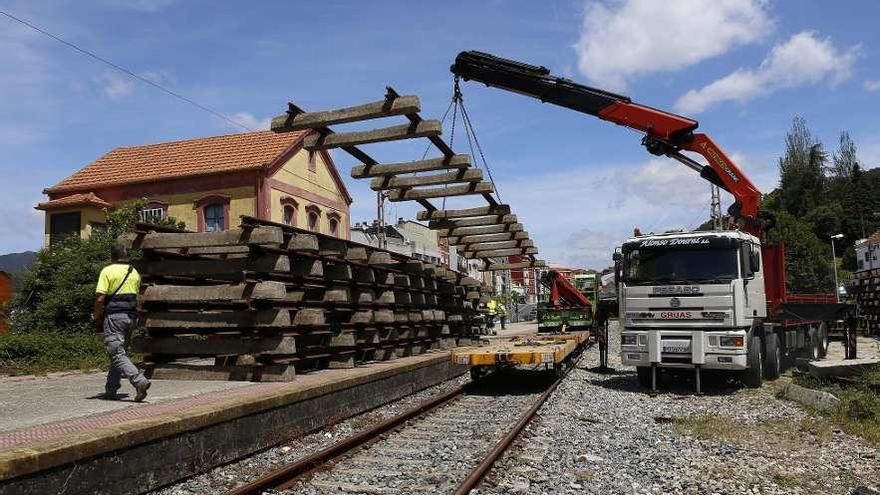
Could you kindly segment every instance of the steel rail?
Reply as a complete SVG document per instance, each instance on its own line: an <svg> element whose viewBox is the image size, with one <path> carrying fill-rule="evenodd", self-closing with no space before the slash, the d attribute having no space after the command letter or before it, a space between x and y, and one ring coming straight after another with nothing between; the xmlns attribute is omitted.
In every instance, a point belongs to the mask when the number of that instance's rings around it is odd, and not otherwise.
<svg viewBox="0 0 880 495"><path fill-rule="evenodd" d="M439 407L461 395L469 386L463 385L428 400L394 417L388 419L369 429L351 436L314 454L272 471L261 477L246 484L226 492L226 495L258 495L267 490L281 490L290 488L296 479L328 462L345 454L360 448L374 440L380 435L401 425L407 421Z"/></svg>
<svg viewBox="0 0 880 495"><path fill-rule="evenodd" d="M270 472L255 480L226 492L225 495L259 495L268 490L282 490L291 488L296 480L334 459L357 450L378 439L380 435L396 428L413 418L423 415L453 400L470 388L471 384L465 384L422 403L394 417L388 419L367 430L356 434L304 458ZM566 372L560 376L543 392L532 406L522 415L514 426L495 446L492 450L458 487L453 494L458 495L466 495L474 488L478 486L494 464L514 442L522 431L573 368L578 364L588 346L587 344L572 354L573 361Z"/></svg>
<svg viewBox="0 0 880 495"><path fill-rule="evenodd" d="M452 494L456 495L466 495L479 485L495 463L514 442L525 427L536 416L537 412L544 404L571 370L580 362L581 355L573 362L567 371L556 379L548 388L522 416L514 426L495 446L480 463L472 470L468 476L456 489ZM582 352L589 346L585 345L583 349L575 352Z"/></svg>

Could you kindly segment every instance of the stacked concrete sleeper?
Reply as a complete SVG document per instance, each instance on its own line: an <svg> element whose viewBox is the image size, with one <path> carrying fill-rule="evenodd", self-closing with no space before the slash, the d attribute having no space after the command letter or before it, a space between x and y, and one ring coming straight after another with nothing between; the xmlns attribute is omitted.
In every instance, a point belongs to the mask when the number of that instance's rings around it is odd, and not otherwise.
<svg viewBox="0 0 880 495"><path fill-rule="evenodd" d="M371 361L382 361L478 343L478 328L474 318L477 305L488 298L479 281L448 269L372 247L250 217L243 217L240 229L206 233L158 232L146 226L123 240L144 253L137 266L143 277L142 312L143 335L135 340L135 349L145 354L147 374L155 378L284 381L293 379L296 373L328 368L349 368Z"/></svg>

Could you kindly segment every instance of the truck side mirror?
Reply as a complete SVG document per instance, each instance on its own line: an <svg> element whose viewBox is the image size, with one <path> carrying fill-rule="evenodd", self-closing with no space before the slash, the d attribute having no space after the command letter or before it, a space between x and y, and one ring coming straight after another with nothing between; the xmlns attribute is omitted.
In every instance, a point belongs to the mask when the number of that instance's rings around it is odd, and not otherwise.
<svg viewBox="0 0 880 495"><path fill-rule="evenodd" d="M761 270L761 258L760 251L756 248L752 248L750 256L750 267L752 272L757 272Z"/></svg>
<svg viewBox="0 0 880 495"><path fill-rule="evenodd" d="M612 258L614 262L619 263L622 259L622 254L619 252L614 252Z"/></svg>

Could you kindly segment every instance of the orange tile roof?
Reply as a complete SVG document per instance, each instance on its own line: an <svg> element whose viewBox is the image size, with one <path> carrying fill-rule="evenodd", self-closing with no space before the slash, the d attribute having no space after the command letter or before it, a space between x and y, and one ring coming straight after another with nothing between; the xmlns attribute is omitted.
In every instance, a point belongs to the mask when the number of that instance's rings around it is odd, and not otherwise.
<svg viewBox="0 0 880 495"><path fill-rule="evenodd" d="M289 148L300 141L310 131L302 131L280 134L269 131L252 132L192 139L140 146L116 148L57 184L44 190L46 194L63 192L91 190L114 185L148 182L194 176L259 169L267 166L276 158Z"/></svg>
<svg viewBox="0 0 880 495"><path fill-rule="evenodd" d="M35 209L48 210L59 209L69 207L89 205L96 206L103 208L113 208L110 203L102 199L93 193L85 194L74 194L60 198L39 203Z"/></svg>

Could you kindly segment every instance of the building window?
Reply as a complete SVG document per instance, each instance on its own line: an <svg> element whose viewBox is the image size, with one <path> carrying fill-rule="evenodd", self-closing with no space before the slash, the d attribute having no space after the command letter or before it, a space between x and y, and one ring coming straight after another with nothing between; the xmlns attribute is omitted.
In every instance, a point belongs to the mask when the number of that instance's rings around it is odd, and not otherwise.
<svg viewBox="0 0 880 495"><path fill-rule="evenodd" d="M220 204L212 204L204 207L205 229L208 232L224 230L225 221L224 206Z"/></svg>
<svg viewBox="0 0 880 495"><path fill-rule="evenodd" d="M297 226L297 220L298 204L293 198L286 196L281 198L282 212L282 222L287 225L293 226Z"/></svg>
<svg viewBox="0 0 880 495"><path fill-rule="evenodd" d="M305 207L307 222L307 226L308 230L315 232L320 232L321 230L320 226L321 212L320 208L313 204L311 204Z"/></svg>
<svg viewBox="0 0 880 495"><path fill-rule="evenodd" d="M311 172L316 172L316 152L314 151L308 151L308 170Z"/></svg>
<svg viewBox="0 0 880 495"><path fill-rule="evenodd" d="M145 208L140 211L140 220L147 223L156 223L160 221L164 218L164 209L160 207L156 208Z"/></svg>
<svg viewBox="0 0 880 495"><path fill-rule="evenodd" d="M67 213L55 213L50 215L50 245L72 237L77 237L80 235L81 219L81 212L69 212Z"/></svg>
<svg viewBox="0 0 880 495"><path fill-rule="evenodd" d="M319 214L314 211L309 211L308 216L308 229L314 232L319 232Z"/></svg>
<svg viewBox="0 0 880 495"><path fill-rule="evenodd" d="M229 196L213 195L200 199L194 203L194 207L197 211L198 223L198 231L203 232L221 231L229 229L229 210L230 200Z"/></svg>
<svg viewBox="0 0 880 495"><path fill-rule="evenodd" d="M334 236L339 237L339 229L340 217L338 213L332 212L327 215L328 219L328 224L329 234Z"/></svg>
<svg viewBox="0 0 880 495"><path fill-rule="evenodd" d="M283 223L287 225L295 225L295 215L296 211L294 207L286 204L283 208Z"/></svg>

